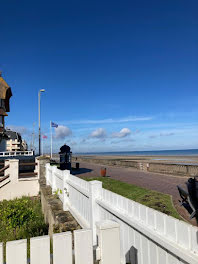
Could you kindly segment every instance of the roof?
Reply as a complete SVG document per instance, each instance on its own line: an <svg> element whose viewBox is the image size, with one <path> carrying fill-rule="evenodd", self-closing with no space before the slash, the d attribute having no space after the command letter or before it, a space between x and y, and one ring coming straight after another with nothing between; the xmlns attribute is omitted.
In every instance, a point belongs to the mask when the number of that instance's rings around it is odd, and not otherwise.
<svg viewBox="0 0 198 264"><path fill-rule="evenodd" d="M9 112L10 110L9 104L9 100L12 95L12 92L10 87L2 77L0 74L0 99L1 99L5 100L5 104L6 112Z"/></svg>
<svg viewBox="0 0 198 264"><path fill-rule="evenodd" d="M16 140L14 139L16 139L20 141L22 140L21 137L21 135L17 132L9 130L6 130L5 133L8 137L10 139Z"/></svg>

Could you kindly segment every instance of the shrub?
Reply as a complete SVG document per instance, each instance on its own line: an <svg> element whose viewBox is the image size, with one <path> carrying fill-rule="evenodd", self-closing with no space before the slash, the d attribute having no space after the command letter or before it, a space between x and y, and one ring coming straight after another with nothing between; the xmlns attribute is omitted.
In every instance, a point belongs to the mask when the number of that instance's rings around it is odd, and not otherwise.
<svg viewBox="0 0 198 264"><path fill-rule="evenodd" d="M44 235L48 233L48 226L45 224L43 214L42 215L40 200L37 198L24 197L22 198L9 201L5 200L0 203L0 241L8 241L32 237L37 236Z"/></svg>

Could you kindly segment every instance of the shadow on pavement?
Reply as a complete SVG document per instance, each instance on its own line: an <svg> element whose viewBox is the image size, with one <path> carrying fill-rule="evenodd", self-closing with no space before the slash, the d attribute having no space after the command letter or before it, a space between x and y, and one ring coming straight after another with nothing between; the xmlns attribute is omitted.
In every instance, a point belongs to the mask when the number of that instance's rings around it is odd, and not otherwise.
<svg viewBox="0 0 198 264"><path fill-rule="evenodd" d="M73 169L72 167L72 173L73 175L77 175L85 173L88 173L92 171L92 169L83 168L77 169Z"/></svg>

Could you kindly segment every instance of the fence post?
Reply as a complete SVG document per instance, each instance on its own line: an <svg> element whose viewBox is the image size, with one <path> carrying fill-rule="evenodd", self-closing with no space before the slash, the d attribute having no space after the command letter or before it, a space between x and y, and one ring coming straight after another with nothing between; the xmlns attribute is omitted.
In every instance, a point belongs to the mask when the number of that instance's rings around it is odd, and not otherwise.
<svg viewBox="0 0 198 264"><path fill-rule="evenodd" d="M55 174L57 167L56 166L52 166L52 187L51 185L52 189L52 193L54 193L55 192L57 188L56 187L56 178Z"/></svg>
<svg viewBox="0 0 198 264"><path fill-rule="evenodd" d="M98 243L98 247L96 251L96 259L99 260L99 264L119 264L121 263L120 244L120 227L118 223L114 221L108 220L96 223L97 229Z"/></svg>
<svg viewBox="0 0 198 264"><path fill-rule="evenodd" d="M49 173L50 163L46 163L45 167L46 171L45 169L46 181L46 185L50 185L49 180Z"/></svg>
<svg viewBox="0 0 198 264"><path fill-rule="evenodd" d="M69 180L70 171L68 170L64 170L63 173L63 210L66 211L70 209L68 209L69 199L69 192L68 185L67 181Z"/></svg>
<svg viewBox="0 0 198 264"><path fill-rule="evenodd" d="M96 199L100 199L102 195L102 182L98 181L90 181L89 184L90 198L89 196L90 202L90 212L91 228L93 232L93 245L95 245L97 244L96 229L96 222L100 221L100 217L99 206L96 201Z"/></svg>
<svg viewBox="0 0 198 264"><path fill-rule="evenodd" d="M37 163L37 166L36 164L34 172L38 174L37 175L38 179L40 179L40 160L37 158L35 158L35 163Z"/></svg>
<svg viewBox="0 0 198 264"><path fill-rule="evenodd" d="M16 183L18 182L19 174L19 160L15 159L11 159L9 160L5 160L5 166L9 165L9 168L5 170L5 174L3 175L8 175L9 173L10 180L12 183Z"/></svg>

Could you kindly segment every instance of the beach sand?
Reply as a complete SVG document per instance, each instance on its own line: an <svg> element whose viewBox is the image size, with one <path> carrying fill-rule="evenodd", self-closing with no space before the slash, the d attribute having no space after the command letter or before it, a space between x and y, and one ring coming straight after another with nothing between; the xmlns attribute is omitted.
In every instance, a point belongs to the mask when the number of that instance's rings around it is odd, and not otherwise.
<svg viewBox="0 0 198 264"><path fill-rule="evenodd" d="M142 162L140 161L145 162L164 163L185 164L193 164L198 165L198 157L197 155L193 155L179 156L181 155L173 156L161 156L157 155L143 156L141 155L137 156L119 155L77 155L77 156L85 158L93 159L97 158L98 159L120 160L128 160L133 161L131 160Z"/></svg>

